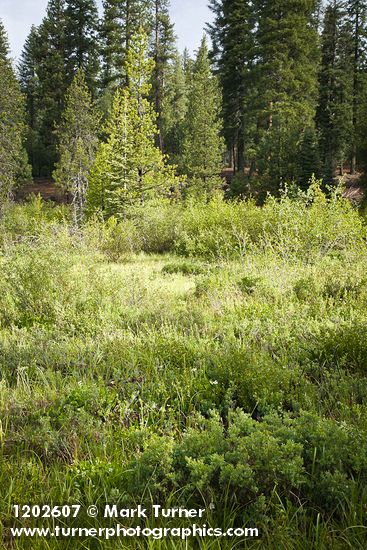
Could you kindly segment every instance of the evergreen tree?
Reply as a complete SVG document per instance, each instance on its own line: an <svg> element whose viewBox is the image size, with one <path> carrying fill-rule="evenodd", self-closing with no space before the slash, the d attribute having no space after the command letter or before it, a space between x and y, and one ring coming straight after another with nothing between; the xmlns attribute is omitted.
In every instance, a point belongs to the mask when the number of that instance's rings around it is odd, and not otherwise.
<svg viewBox="0 0 367 550"><path fill-rule="evenodd" d="M367 4L366 0L347 0L347 8L349 21L352 28L353 62L353 89L352 112L352 123L353 127L352 142L351 174L355 174L357 166L357 149L359 120L360 104L363 93L362 84L364 80L363 75L365 69L364 65L366 61L367 47L366 41L367 37L367 29L366 25L367 11Z"/></svg>
<svg viewBox="0 0 367 550"><path fill-rule="evenodd" d="M319 144L323 167L323 176L326 182L332 182L335 176L338 162L343 172L343 165L350 152L350 137L353 131L352 124L352 85L353 81L351 39L350 29L345 20L345 11L341 2L335 0L326 8L323 28L321 45L322 59L319 80L319 102L316 119L320 135Z"/></svg>
<svg viewBox="0 0 367 550"><path fill-rule="evenodd" d="M220 78L223 94L223 109L224 131L227 147L231 154L234 171L243 172L245 165L245 134L249 122L246 113L246 106L247 102L253 103L254 100L249 92L251 81L250 75L253 64L254 48L254 18L252 2L243 0L211 0L210 6L215 15L215 22L209 28L213 43L213 55Z"/></svg>
<svg viewBox="0 0 367 550"><path fill-rule="evenodd" d="M317 32L313 20L317 3L313 0L256 0L255 4L257 21L256 44L256 66L254 74L258 100L255 105L257 120L257 136L255 142L256 169L262 183L271 190L277 190L282 182L291 181L297 176L297 145L302 129L311 125L315 115L317 95L317 75L319 59Z"/></svg>
<svg viewBox="0 0 367 550"><path fill-rule="evenodd" d="M33 174L36 176L40 174L41 167L44 163L42 156L42 146L39 139L40 114L42 113L43 107L40 101L40 83L38 73L38 65L39 61L38 57L39 47L39 32L37 27L32 26L30 33L26 40L22 53L18 70L21 88L26 100L26 105L28 132L26 144L30 162L33 168Z"/></svg>
<svg viewBox="0 0 367 550"><path fill-rule="evenodd" d="M130 43L134 34L136 34L142 26L149 35L151 26L149 14L149 10L150 0L103 0L103 7L104 11L103 20L101 26L101 31L103 66L103 87L106 88L110 85L114 88L119 85L127 83L126 64L126 58Z"/></svg>
<svg viewBox="0 0 367 550"><path fill-rule="evenodd" d="M166 160L155 143L157 132L154 109L148 99L151 89L151 76L154 62L146 57L147 38L143 31L132 38L127 56L126 69L129 86L116 92L110 117L107 126L108 143L103 143L100 147L90 180L89 203L89 210L102 209L107 216L125 214L127 207L135 203L144 204L145 200L155 195L165 193L175 182L173 168L166 165Z"/></svg>
<svg viewBox="0 0 367 550"><path fill-rule="evenodd" d="M217 78L212 73L208 56L208 50L205 36L199 48L193 70L193 77L189 94L183 141L183 156L182 163L184 172L188 176L192 187L199 193L209 192L221 184L220 175L222 167L222 157L224 150L224 142L220 135L222 128L222 122L220 117L221 101Z"/></svg>
<svg viewBox="0 0 367 550"><path fill-rule="evenodd" d="M10 61L6 54L6 49L2 47L3 54L0 57L0 207L2 207L5 201L9 199L14 186L29 178L30 176L25 150L23 145L24 141L26 127L25 122L24 99ZM7 44L7 39L5 31L1 24L2 33L0 47Z"/></svg>
<svg viewBox="0 0 367 550"><path fill-rule="evenodd" d="M66 95L66 104L61 123L57 132L59 142L58 147L59 158L54 175L55 180L72 198L74 224L78 225L83 217L85 206L89 174L94 162L98 143L97 136L99 121L83 72L79 69Z"/></svg>
<svg viewBox="0 0 367 550"><path fill-rule="evenodd" d="M157 115L157 125L158 129L157 142L162 152L164 149L164 129L162 108L165 96L167 90L165 84L170 62L174 55L174 49L175 37L169 14L169 0L153 0L152 5L153 37L152 56L155 62L152 81L152 97Z"/></svg>
<svg viewBox="0 0 367 550"><path fill-rule="evenodd" d="M66 0L65 13L65 59L69 83L79 69L83 70L89 88L93 95L96 96L97 79L99 67L98 20L98 11L95 0Z"/></svg>
<svg viewBox="0 0 367 550"><path fill-rule="evenodd" d="M188 86L184 69L184 62L180 55L176 53L174 60L169 66L166 78L166 92L163 99L162 110L162 117L163 133L165 137L165 150L174 164L178 163L182 154L182 148L184 125L188 104Z"/></svg>
<svg viewBox="0 0 367 550"><path fill-rule="evenodd" d="M0 60L1 58L4 62L8 59L9 53L9 44L7 34L5 30L4 26L1 20L0 21Z"/></svg>
<svg viewBox="0 0 367 550"><path fill-rule="evenodd" d="M299 146L298 169L298 182L301 188L305 190L307 189L313 176L320 178L320 161L317 135L314 126L310 126L305 129Z"/></svg>
<svg viewBox="0 0 367 550"><path fill-rule="evenodd" d="M57 159L55 128L60 122L64 106L64 99L68 84L68 78L66 68L66 42L65 31L66 27L65 10L65 0L49 0L46 16L39 28L36 54L37 62L37 73L39 81L39 139L42 151L42 165L40 169L40 175L51 175Z"/></svg>

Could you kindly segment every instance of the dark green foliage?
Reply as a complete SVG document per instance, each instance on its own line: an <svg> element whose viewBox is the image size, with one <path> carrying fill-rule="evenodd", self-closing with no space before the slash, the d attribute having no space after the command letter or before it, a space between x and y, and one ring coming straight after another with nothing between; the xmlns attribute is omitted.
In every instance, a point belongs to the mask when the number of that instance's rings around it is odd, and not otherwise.
<svg viewBox="0 0 367 550"><path fill-rule="evenodd" d="M65 8L65 43L66 67L68 78L68 84L70 85L73 78L79 69L84 72L89 89L95 98L97 91L97 79L99 68L99 47L97 34L98 30L98 12L95 0L67 0Z"/></svg>
<svg viewBox="0 0 367 550"><path fill-rule="evenodd" d="M175 39L173 26L170 20L169 9L169 0L152 0L152 22L153 34L151 55L155 63L152 76L152 89L151 93L154 107L157 114L157 124L158 132L157 141L162 153L165 149L164 142L165 142L163 116L163 107L165 98L167 93L166 84L169 67L169 62L173 59L175 46Z"/></svg>
<svg viewBox="0 0 367 550"><path fill-rule="evenodd" d="M255 2L258 25L256 36L256 52L260 60L256 67L258 99L257 108L257 137L255 145L256 164L261 183L274 190L282 184L295 178L297 169L296 146L299 134L303 128L312 124L317 96L318 39L316 30L311 23L314 13L316 3L305 0L296 3L290 0L268 1L259 0Z"/></svg>
<svg viewBox="0 0 367 550"><path fill-rule="evenodd" d="M5 203L10 197L15 186L20 184L29 179L30 175L29 167L24 145L26 131L25 120L25 109L24 100L9 57L7 36L4 28L0 20L0 212L3 208Z"/></svg>
<svg viewBox="0 0 367 550"><path fill-rule="evenodd" d="M220 176L224 146L221 136L222 122L220 117L221 107L221 98L217 79L211 72L206 39L203 38L193 67L192 76L188 97L188 106L184 123L183 142L183 152L181 162L181 168L188 177L189 181L189 187L196 194L210 193L216 188L221 186Z"/></svg>
<svg viewBox="0 0 367 550"><path fill-rule="evenodd" d="M367 59L367 43L366 39L367 33L367 5L365 0L347 0L346 4L347 10L347 19L350 26L352 54L352 71L353 75L352 86L352 125L353 129L352 138L351 173L354 174L357 168L357 159L358 129L360 121L360 104L366 82L365 78L366 70L365 64Z"/></svg>
<svg viewBox="0 0 367 550"><path fill-rule="evenodd" d="M9 54L9 44L7 34L5 30L4 26L1 20L0 21L0 58L4 61L8 60Z"/></svg>
<svg viewBox="0 0 367 550"><path fill-rule="evenodd" d="M350 156L350 137L353 131L352 126L352 94L351 37L350 28L345 21L346 12L340 3L335 2L327 7L324 20L321 45L322 59L319 80L320 89L319 98L319 105L317 110L316 119L320 135L319 141L322 163L322 172L326 182L332 182L336 176L337 166L343 173L343 166Z"/></svg>
<svg viewBox="0 0 367 550"><path fill-rule="evenodd" d="M74 225L77 226L83 218L87 192L89 174L94 163L98 144L98 135L100 119L94 105L89 91L84 73L79 69L67 93L65 102L66 106L63 114L61 123L57 130L59 160L53 175L55 180L72 199Z"/></svg>
<svg viewBox="0 0 367 550"><path fill-rule="evenodd" d="M117 85L127 84L127 76L125 68L126 56L133 35L138 32L141 27L149 34L150 29L149 6L149 0L103 0L104 14L101 29L102 50L103 62L103 87L108 88L110 84L114 90Z"/></svg>
<svg viewBox="0 0 367 550"><path fill-rule="evenodd" d="M307 189L313 176L316 178L320 177L320 161L317 135L314 126L305 127L299 146L298 171L298 180L299 186L303 189Z"/></svg>
<svg viewBox="0 0 367 550"><path fill-rule="evenodd" d="M184 68L184 59L176 52L173 62L167 68L165 93L162 105L162 120L165 152L169 155L169 157L174 164L178 164L182 158L183 148L184 127L188 104L188 97L189 85Z"/></svg>
<svg viewBox="0 0 367 550"><path fill-rule="evenodd" d="M231 155L234 171L243 172L245 165L245 135L248 135L249 130L248 126L249 122L247 114L249 103L255 99L252 95L253 85L251 71L253 65L254 51L254 14L251 2L240 0L211 0L210 6L215 15L215 22L208 27L213 41L213 55L220 78L223 92L223 119L225 123L224 132L228 149Z"/></svg>
<svg viewBox="0 0 367 550"><path fill-rule="evenodd" d="M87 83L94 97L97 92L98 63L97 18L98 13L94 0L49 0L46 16L39 28L33 27L23 49L19 70L22 89L26 96L29 126L28 149L35 176L50 176L58 159L57 148L56 127L60 124L67 89L79 68L85 71Z"/></svg>

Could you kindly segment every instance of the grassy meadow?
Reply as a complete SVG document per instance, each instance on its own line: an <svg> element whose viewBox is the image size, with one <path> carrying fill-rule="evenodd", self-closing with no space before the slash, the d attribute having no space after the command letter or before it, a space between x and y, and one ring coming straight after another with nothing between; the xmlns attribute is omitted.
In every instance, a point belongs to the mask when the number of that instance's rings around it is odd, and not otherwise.
<svg viewBox="0 0 367 550"><path fill-rule="evenodd" d="M131 211L125 221L90 219L80 230L71 228L67 207L51 207L36 199L25 205L10 205L0 220L0 512L4 549L104 548L211 549L366 549L367 479L367 236L363 216L336 192L327 198L315 184L306 197L270 199L259 209L252 201L226 203L218 196L208 203L176 204L164 201ZM259 528L260 539L236 540L97 540L13 539L8 534L14 522L10 505L28 503L101 505L107 502L124 507L152 504L210 509L206 523L217 527L246 526ZM106 520L85 518L83 525L106 525ZM163 526L189 524L186 520L168 520ZM27 519L16 525L31 525Z"/></svg>

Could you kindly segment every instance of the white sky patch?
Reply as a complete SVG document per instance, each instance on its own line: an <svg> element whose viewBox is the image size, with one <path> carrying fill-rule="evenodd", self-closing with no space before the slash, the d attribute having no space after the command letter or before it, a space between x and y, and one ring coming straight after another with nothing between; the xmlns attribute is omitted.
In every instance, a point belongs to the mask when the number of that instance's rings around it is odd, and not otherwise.
<svg viewBox="0 0 367 550"><path fill-rule="evenodd" d="M8 33L13 56L18 59L26 38L29 33L32 24L39 25L46 13L47 0L0 0L0 16L5 26ZM175 24L175 32L178 38L178 46L181 51L186 47L192 52L198 48L203 34L206 23L212 19L212 15L207 5L209 0L171 0L171 14L172 20ZM97 2L101 11L102 0L97 0Z"/></svg>

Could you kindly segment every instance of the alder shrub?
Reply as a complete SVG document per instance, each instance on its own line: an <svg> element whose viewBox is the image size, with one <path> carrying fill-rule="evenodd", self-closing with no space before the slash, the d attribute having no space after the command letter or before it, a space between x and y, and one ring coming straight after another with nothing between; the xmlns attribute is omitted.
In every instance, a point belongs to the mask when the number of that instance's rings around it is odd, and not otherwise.
<svg viewBox="0 0 367 550"><path fill-rule="evenodd" d="M2 425L1 450L6 459L0 471L0 499L32 503L35 487L40 501L91 503L105 501L122 506L134 503L207 507L214 525L256 525L262 533L260 548L364 548L367 468L366 446L367 358L367 250L363 217L336 193L326 196L316 186L310 194L292 198L287 194L258 208L253 202L225 202L218 194L209 201L157 201L130 210L125 219L91 219L78 229L71 224L66 208L54 208L34 198L28 205L8 205L0 222L0 413Z"/></svg>
<svg viewBox="0 0 367 550"><path fill-rule="evenodd" d="M220 194L208 203L189 203L182 213L179 226L179 233L176 240L176 249L178 253L189 256L235 258L243 257L255 246L262 248L269 248L278 254L289 259L300 259L311 262L328 255L336 255L351 246L363 248L366 241L366 226L354 207L343 198L339 189L334 190L329 196L322 192L319 183L315 182L310 188L308 194L297 198L292 198L285 195L279 200L269 196L263 207L259 209L252 200L240 202L225 202Z"/></svg>

